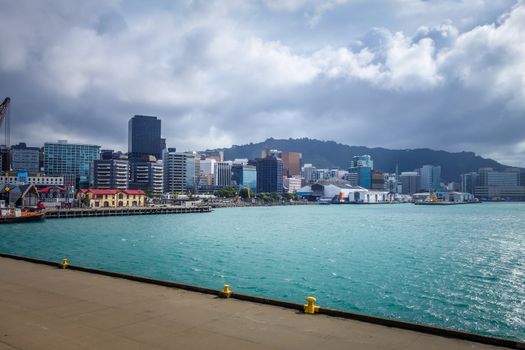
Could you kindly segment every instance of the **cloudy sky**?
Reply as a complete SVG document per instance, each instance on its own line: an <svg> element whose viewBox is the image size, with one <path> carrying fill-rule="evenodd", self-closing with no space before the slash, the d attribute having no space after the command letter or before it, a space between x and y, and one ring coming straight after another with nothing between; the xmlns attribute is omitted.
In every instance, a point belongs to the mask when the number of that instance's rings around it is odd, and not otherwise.
<svg viewBox="0 0 525 350"><path fill-rule="evenodd" d="M525 166L525 1L507 0L268 0L223 1L54 0L0 0L0 97L12 96L12 142L24 141L31 145L61 139L127 150L127 121L134 114L159 115L168 145L183 150L212 148L261 141L267 138L309 137L355 145L407 148L425 147L453 151L468 150L512 165Z"/></svg>

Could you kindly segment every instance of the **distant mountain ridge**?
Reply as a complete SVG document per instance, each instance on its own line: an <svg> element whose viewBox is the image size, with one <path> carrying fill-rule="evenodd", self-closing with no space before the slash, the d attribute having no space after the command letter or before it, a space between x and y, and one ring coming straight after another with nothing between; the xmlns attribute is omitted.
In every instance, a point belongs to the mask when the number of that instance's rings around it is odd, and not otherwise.
<svg viewBox="0 0 525 350"><path fill-rule="evenodd" d="M350 146L332 141L322 141L308 138L294 139L278 139L270 138L262 142L243 145L234 145L230 148L207 150L207 152L224 150L225 159L232 160L236 158L243 158L254 159L260 157L261 151L265 148L291 152L302 152L302 164L311 163L318 168L336 168L347 169L353 156L367 154L372 157L375 169L394 173L397 164L400 171L412 171L424 165L438 165L442 167L442 181L459 181L461 174L476 171L482 167L490 167L496 170L503 170L510 167L502 164L494 160L481 157L472 152L456 152L438 151L425 148L419 149L394 150L383 148L372 148L361 146Z"/></svg>

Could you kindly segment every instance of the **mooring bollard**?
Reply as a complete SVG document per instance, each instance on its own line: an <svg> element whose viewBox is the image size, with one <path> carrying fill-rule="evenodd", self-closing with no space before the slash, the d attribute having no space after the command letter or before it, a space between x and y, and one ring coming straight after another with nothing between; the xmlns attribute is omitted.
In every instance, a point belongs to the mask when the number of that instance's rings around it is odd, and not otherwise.
<svg viewBox="0 0 525 350"><path fill-rule="evenodd" d="M306 298L307 302L307 304L304 304L304 312L308 314L314 314L318 312L319 312L320 307L315 305L316 299L315 297L310 296Z"/></svg>
<svg viewBox="0 0 525 350"><path fill-rule="evenodd" d="M223 298L229 298L231 296L232 292L229 285L225 284L223 290L219 292L219 296Z"/></svg>
<svg viewBox="0 0 525 350"><path fill-rule="evenodd" d="M66 269L69 264L69 260L67 259L63 259L61 265L62 269Z"/></svg>

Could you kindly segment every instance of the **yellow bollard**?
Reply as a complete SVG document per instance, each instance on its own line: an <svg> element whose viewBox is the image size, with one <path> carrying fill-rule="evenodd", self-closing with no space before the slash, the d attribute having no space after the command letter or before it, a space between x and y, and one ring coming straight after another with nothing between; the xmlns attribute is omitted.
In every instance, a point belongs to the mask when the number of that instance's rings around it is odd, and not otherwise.
<svg viewBox="0 0 525 350"><path fill-rule="evenodd" d="M63 259L61 265L62 269L66 269L69 264L69 263L68 259Z"/></svg>
<svg viewBox="0 0 525 350"><path fill-rule="evenodd" d="M304 312L308 314L314 314L317 312L319 312L320 307L313 304L316 302L316 298L311 296L310 296L306 298L307 302L308 303L304 305Z"/></svg>
<svg viewBox="0 0 525 350"><path fill-rule="evenodd" d="M223 290L219 292L219 296L223 298L229 298L231 296L232 292L229 287L230 287L229 285L225 284Z"/></svg>

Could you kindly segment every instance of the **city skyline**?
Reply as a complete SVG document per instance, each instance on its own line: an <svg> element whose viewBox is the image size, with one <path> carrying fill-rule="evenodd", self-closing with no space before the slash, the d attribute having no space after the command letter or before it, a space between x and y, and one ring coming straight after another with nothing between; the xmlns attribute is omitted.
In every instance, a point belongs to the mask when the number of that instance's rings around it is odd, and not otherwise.
<svg viewBox="0 0 525 350"><path fill-rule="evenodd" d="M511 166L523 166L525 159L524 119L525 5L523 1L477 2L461 1L393 1L379 5L362 1L333 1L317 2L294 0L267 2L151 2L147 7L139 2L95 1L80 5L62 1L51 1L45 4L26 1L1 3L0 34L5 49L0 52L0 98L11 96L11 144L25 141L29 147L62 139L126 151L127 120L135 114L156 116L163 121L163 133L168 145L183 150L202 150L260 141L269 138L306 137L355 145L396 149L425 148L473 152Z"/></svg>

